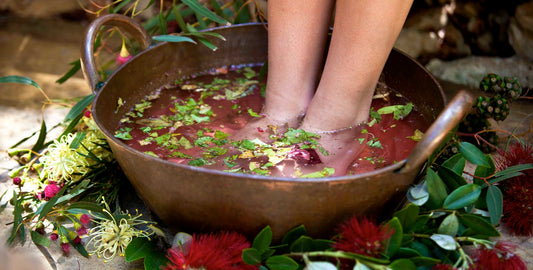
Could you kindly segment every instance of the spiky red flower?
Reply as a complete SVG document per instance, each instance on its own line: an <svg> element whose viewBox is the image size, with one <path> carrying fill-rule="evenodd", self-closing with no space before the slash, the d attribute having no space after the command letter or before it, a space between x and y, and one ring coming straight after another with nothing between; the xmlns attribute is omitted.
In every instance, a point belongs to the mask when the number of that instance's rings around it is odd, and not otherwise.
<svg viewBox="0 0 533 270"><path fill-rule="evenodd" d="M346 222L340 225L338 229L339 235L334 239L335 241L332 246L337 250L345 251L378 258L386 250L388 239L392 236L393 232L388 226L378 225L374 222L364 217L360 218L354 216Z"/></svg>
<svg viewBox="0 0 533 270"><path fill-rule="evenodd" d="M169 249L167 257L172 261L163 269L170 270L187 270L194 269L217 270L256 270L257 266L249 265L244 263L241 256L242 250L250 247L250 244L243 235L235 232L222 232L218 234L198 235L194 235L190 241L175 249Z"/></svg>
<svg viewBox="0 0 533 270"><path fill-rule="evenodd" d="M79 218L80 222L84 225L88 225L91 221L92 217L86 214L82 214Z"/></svg>
<svg viewBox="0 0 533 270"><path fill-rule="evenodd" d="M504 200L503 205L503 214L502 221L510 230L512 234L519 235L525 235L529 236L533 235L533 182L533 170L522 171L524 174L507 180L500 183L502 190ZM515 165L533 163L533 144L515 142L509 146L507 150L500 153L501 157L499 161L504 169Z"/></svg>
<svg viewBox="0 0 533 270"><path fill-rule="evenodd" d="M513 253L512 252L513 246L507 243L497 242L493 248L488 248L484 246L477 250L477 251L473 258L474 262L471 269L478 270L526 270L527 268L525 264L520 257Z"/></svg>

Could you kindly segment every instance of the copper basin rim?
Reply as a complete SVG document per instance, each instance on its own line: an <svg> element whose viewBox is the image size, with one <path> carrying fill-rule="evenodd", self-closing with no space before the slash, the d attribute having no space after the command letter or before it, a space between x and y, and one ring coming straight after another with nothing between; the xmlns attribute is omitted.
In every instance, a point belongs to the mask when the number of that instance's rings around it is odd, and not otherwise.
<svg viewBox="0 0 533 270"><path fill-rule="evenodd" d="M139 195L154 213L170 228L194 232L202 232L222 230L236 230L251 237L267 225L271 226L276 242L291 228L304 224L310 236L330 237L336 224L353 215L385 216L397 207L429 156L444 138L470 110L474 97L462 90L445 106L446 100L440 85L426 69L410 57L397 50L392 51L380 79L410 99L431 125L425 132L424 137L411 152L407 159L390 166L367 173L357 175L311 179L278 178L263 176L231 173L172 163L142 153L127 146L113 135L123 114L146 94L163 85L172 84L177 79L185 75L226 65L265 62L267 55L267 32L265 26L260 24L246 24L212 29L225 37L226 41L215 39L211 40L218 48L215 52L204 46L186 43L160 43L152 46L151 38L139 24L127 17L120 15L112 14L98 18L89 26L82 48L82 65L84 74L96 96L92 107L94 119L105 135L119 164ZM138 40L144 50L114 72L98 91L96 89L98 78L92 53L96 32L104 25L120 26ZM119 96L126 103L115 113Z"/></svg>

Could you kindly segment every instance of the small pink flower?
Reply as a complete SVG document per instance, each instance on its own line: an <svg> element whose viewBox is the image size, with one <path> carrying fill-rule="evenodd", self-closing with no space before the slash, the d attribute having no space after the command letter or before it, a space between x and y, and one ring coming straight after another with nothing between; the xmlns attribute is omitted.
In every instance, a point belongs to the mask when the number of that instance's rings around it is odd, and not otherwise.
<svg viewBox="0 0 533 270"><path fill-rule="evenodd" d="M132 58L132 56L127 49L125 43L123 39L123 42L120 53L116 56L116 62L120 65L122 65Z"/></svg>
<svg viewBox="0 0 533 270"><path fill-rule="evenodd" d="M44 197L47 201L48 200L55 196L60 190L60 188L54 181L50 181L48 185L45 187L44 192Z"/></svg>
<svg viewBox="0 0 533 270"><path fill-rule="evenodd" d="M71 241L75 244L80 244L81 242L81 238L78 236L77 236Z"/></svg>
<svg viewBox="0 0 533 270"><path fill-rule="evenodd" d="M81 224L86 225L88 225L91 221L92 217L86 214L82 214L79 219L81 223Z"/></svg>
<svg viewBox="0 0 533 270"><path fill-rule="evenodd" d="M19 177L15 177L11 180L13 180L13 184L19 186L21 186L22 182L21 178Z"/></svg>
<svg viewBox="0 0 533 270"><path fill-rule="evenodd" d="M67 241L66 243L60 243L62 251L66 254L69 254L70 250L70 245Z"/></svg>
<svg viewBox="0 0 533 270"><path fill-rule="evenodd" d="M92 113L91 112L90 110L85 110L84 115L84 117L89 118L90 118Z"/></svg>
<svg viewBox="0 0 533 270"><path fill-rule="evenodd" d="M57 241L57 240L59 237L57 233L51 233L50 238L52 241Z"/></svg>
<svg viewBox="0 0 533 270"><path fill-rule="evenodd" d="M76 229L76 233L81 236L82 235L83 235L87 234L87 230L85 226L81 225L83 226L80 226L80 227Z"/></svg>
<svg viewBox="0 0 533 270"><path fill-rule="evenodd" d="M525 270L527 269L526 265L522 259L517 255L512 252L513 246L507 243L497 242L493 248L488 248L484 246L478 250L474 258L474 264L472 265L472 269L477 270L498 270L502 269L511 270Z"/></svg>

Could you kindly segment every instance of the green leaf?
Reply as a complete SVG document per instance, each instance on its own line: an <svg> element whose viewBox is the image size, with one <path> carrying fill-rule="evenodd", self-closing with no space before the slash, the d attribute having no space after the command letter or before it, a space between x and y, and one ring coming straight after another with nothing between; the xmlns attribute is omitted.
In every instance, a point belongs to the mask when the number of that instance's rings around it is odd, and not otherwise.
<svg viewBox="0 0 533 270"><path fill-rule="evenodd" d="M31 79L27 77L22 76L10 75L12 76L8 76L0 77L0 83L16 83L34 86L35 87L41 90L41 88L36 82Z"/></svg>
<svg viewBox="0 0 533 270"><path fill-rule="evenodd" d="M475 176L480 178L484 178L488 177L492 175L496 172L496 167L493 160L492 155L488 154L486 155L485 156L485 160L486 159L489 165L487 166L477 166L474 174ZM477 180L479 181L476 177L475 180Z"/></svg>
<svg viewBox="0 0 533 270"><path fill-rule="evenodd" d="M459 149L460 151L469 162L480 166L490 167L490 165L483 152L477 148L477 147L470 143L466 142L461 142L459 145Z"/></svg>
<svg viewBox="0 0 533 270"><path fill-rule="evenodd" d="M13 195L12 199L14 207L13 214L14 218L13 223L11 234L7 241L8 244L11 245L17 236L18 235L19 235L22 242L23 244L25 240L25 227L23 223L21 222L23 221L22 214L23 208L21 202L22 204L22 199L19 199L17 194L15 190L13 190Z"/></svg>
<svg viewBox="0 0 533 270"><path fill-rule="evenodd" d="M192 39L188 37L176 35L159 35L157 36L153 36L153 40L157 41L176 42L176 43L181 42L187 42L196 44L196 42Z"/></svg>
<svg viewBox="0 0 533 270"><path fill-rule="evenodd" d="M80 117L85 109L91 104L95 97L95 95L91 94L84 97L73 106L70 110L65 117L64 121L67 122L71 121L79 117Z"/></svg>
<svg viewBox="0 0 533 270"><path fill-rule="evenodd" d="M456 236L459 229L459 221L455 213L451 213L453 214L448 215L441 223L438 229L438 233L441 234L449 235L454 237Z"/></svg>
<svg viewBox="0 0 533 270"><path fill-rule="evenodd" d="M201 15L217 23L222 24L229 24L229 22L223 18L222 18L214 13L213 12L202 5L196 0L182 0L182 4L183 3L188 6L194 11L200 15ZM197 19L201 20L201 17Z"/></svg>
<svg viewBox="0 0 533 270"><path fill-rule="evenodd" d="M295 241L299 238L304 235L306 235L307 232L304 225L301 225L292 229L288 232L286 234L283 238L281 244L289 246Z"/></svg>
<svg viewBox="0 0 533 270"><path fill-rule="evenodd" d="M155 241L150 241L150 239L146 237L137 237L131 240L131 241L126 248L125 253L125 260L128 262L134 261L136 260L145 258L148 254L152 253L155 248Z"/></svg>
<svg viewBox="0 0 533 270"><path fill-rule="evenodd" d="M498 187L494 185L491 185L488 187L486 201L487 201L487 205L490 216L490 218L492 225L496 225L500 223L500 219L501 219L503 211L503 195L501 191Z"/></svg>
<svg viewBox="0 0 533 270"><path fill-rule="evenodd" d="M75 248L78 252L81 255L87 258L89 258L89 255L82 243L83 242L77 243L77 244L72 241L74 240L69 237L67 237L67 239L71 246ZM69 235L69 230L67 230L64 226L60 226L59 230L62 232L60 233L66 236Z"/></svg>
<svg viewBox="0 0 533 270"><path fill-rule="evenodd" d="M245 263L251 265L255 265L260 263L261 261L261 254L257 249L253 248L247 248L242 251L242 258Z"/></svg>
<svg viewBox="0 0 533 270"><path fill-rule="evenodd" d="M31 230L30 233L32 241L37 245L48 247L50 246L50 240L48 237L44 236L39 233L35 231Z"/></svg>
<svg viewBox="0 0 533 270"><path fill-rule="evenodd" d="M431 169L427 169L426 180L427 189L429 194L428 207L433 208L431 209L439 208L442 206L448 194L446 190L446 186L440 178L437 173Z"/></svg>
<svg viewBox="0 0 533 270"><path fill-rule="evenodd" d="M307 252L312 250L312 246L313 240L312 238L308 236L303 235L300 237L295 241L293 243L290 247L290 251L293 252Z"/></svg>
<svg viewBox="0 0 533 270"><path fill-rule="evenodd" d="M289 257L285 256L277 255L278 256L273 256L267 259L266 262L266 266L271 270L295 270L299 268L299 265L294 260Z"/></svg>
<svg viewBox="0 0 533 270"><path fill-rule="evenodd" d="M272 232L270 226L266 226L263 230L261 230L255 238L252 245L253 248L257 249L260 254L262 254L266 251L267 251L271 243L272 239Z"/></svg>
<svg viewBox="0 0 533 270"><path fill-rule="evenodd" d="M41 126L38 138L36 142L32 148L32 151L37 152L39 152L44 146L44 142L46 138L47 132L47 128L44 119L43 119L41 123Z"/></svg>
<svg viewBox="0 0 533 270"><path fill-rule="evenodd" d="M70 213L75 214L82 213L97 217L105 218L109 218L107 214L103 211L104 208L99 204L91 202L81 201L77 202L70 203L66 211Z"/></svg>
<svg viewBox="0 0 533 270"><path fill-rule="evenodd" d="M443 208L453 210L463 208L472 204L476 202L480 195L481 194L481 190L480 186L473 184L469 184L462 186L455 190L449 195L446 198L443 204Z"/></svg>
<svg viewBox="0 0 533 270"><path fill-rule="evenodd" d="M533 164L529 163L530 164L521 164L512 166L505 169L496 173L495 173L494 177L499 177L504 176L509 174L513 174L514 176L514 173L519 172L526 170L533 169Z"/></svg>
<svg viewBox="0 0 533 270"><path fill-rule="evenodd" d="M62 84L78 72L81 68L81 62L78 58L78 60L74 61L68 64L72 66L63 76L56 81L56 83L61 84Z"/></svg>
<svg viewBox="0 0 533 270"><path fill-rule="evenodd" d="M409 204L400 210L393 214L396 218L397 217L404 231L407 231L415 222L419 214L420 210L420 209L417 205L411 204Z"/></svg>
<svg viewBox="0 0 533 270"><path fill-rule="evenodd" d="M456 242L454 238L454 237L448 235L440 234L434 234L430 236L430 239L434 241L437 245L443 249L453 251L451 250L456 250Z"/></svg>
<svg viewBox="0 0 533 270"><path fill-rule="evenodd" d="M416 250L411 248L405 247L400 247L398 251L395 255L395 258L408 258L420 256L422 255Z"/></svg>
<svg viewBox="0 0 533 270"><path fill-rule="evenodd" d="M420 206L424 205L429 199L429 193L427 189L427 185L425 181L421 183L414 186L408 189L407 196L408 201L415 205Z"/></svg>
<svg viewBox="0 0 533 270"><path fill-rule="evenodd" d="M461 175L463 172L466 163L465 160L464 156L460 153L458 153L448 159L442 163L442 167L445 167L453 171L457 174Z"/></svg>
<svg viewBox="0 0 533 270"><path fill-rule="evenodd" d="M487 221L482 217L478 215L470 214L462 214L458 216L461 223L467 227L471 229L474 235L484 235L490 237L497 237L501 234Z"/></svg>
<svg viewBox="0 0 533 270"><path fill-rule="evenodd" d="M419 257L411 257L410 260L418 267L429 266L437 264L441 262L439 259L421 256L417 256Z"/></svg>
<svg viewBox="0 0 533 270"><path fill-rule="evenodd" d="M39 219L43 219L52 209L57 203L58 199L62 196L65 191L67 187L68 186L64 186L57 194L48 201L45 203L40 205L40 207L35 211L35 215L39 215Z"/></svg>
<svg viewBox="0 0 533 270"><path fill-rule="evenodd" d="M197 37L197 40L205 46L213 51L217 50L218 48L217 46L212 43L212 42L207 39L203 37Z"/></svg>
<svg viewBox="0 0 533 270"><path fill-rule="evenodd" d="M157 250L153 250L151 253L147 254L147 255L144 259L144 265L145 269L162 269L162 267L167 265L170 261L169 260L166 256L165 253L159 252Z"/></svg>
<svg viewBox="0 0 533 270"><path fill-rule="evenodd" d="M403 235L403 230L402 225L399 220L398 217L393 217L392 219L387 222L385 226L394 231L392 236L389 238L389 242L387 248L386 253L389 258L392 258L401 246Z"/></svg>
<svg viewBox="0 0 533 270"><path fill-rule="evenodd" d="M394 261L388 266L393 270L416 270L417 268L415 264L409 259L399 259Z"/></svg>
<svg viewBox="0 0 533 270"><path fill-rule="evenodd" d="M463 185L467 185L467 182L462 175L449 168L441 166L438 170L438 174L449 189L450 190L454 190L458 188Z"/></svg>

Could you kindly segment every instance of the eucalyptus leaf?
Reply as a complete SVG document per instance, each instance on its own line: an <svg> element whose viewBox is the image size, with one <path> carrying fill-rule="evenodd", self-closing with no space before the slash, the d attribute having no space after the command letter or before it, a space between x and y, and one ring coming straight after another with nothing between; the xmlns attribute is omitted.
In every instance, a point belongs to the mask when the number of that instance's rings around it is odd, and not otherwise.
<svg viewBox="0 0 533 270"><path fill-rule="evenodd" d="M533 169L533 164L529 163L527 164L521 164L508 167L505 169L501 171L496 172L494 176L495 177L501 177L506 175L513 174L514 176L514 173L519 172L526 170Z"/></svg>
<svg viewBox="0 0 533 270"><path fill-rule="evenodd" d="M476 202L480 195L481 194L481 190L480 186L473 184L469 184L462 186L455 190L449 195L446 198L443 204L443 208L453 210L463 208L472 204Z"/></svg>
<svg viewBox="0 0 533 270"><path fill-rule="evenodd" d="M57 82L55 83L62 84L77 73L81 68L81 62L78 58L78 60L74 61L68 64L72 66L62 77L55 81Z"/></svg>
<svg viewBox="0 0 533 270"><path fill-rule="evenodd" d="M71 121L75 119L80 116L87 107L91 104L95 97L95 95L93 94L89 94L76 103L69 111L65 117L64 121L67 122Z"/></svg>
<svg viewBox="0 0 533 270"><path fill-rule="evenodd" d="M459 148L460 152L464 155L465 159L472 163L473 164L481 166L490 167L489 161L486 158L485 154L479 149L474 145L468 142L463 142L459 143Z"/></svg>
<svg viewBox="0 0 533 270"><path fill-rule="evenodd" d="M456 246L457 244L454 238L455 237L453 237L449 235L439 234L434 234L430 236L430 239L434 241L438 246L446 250L448 250L453 251L451 250L456 250Z"/></svg>
<svg viewBox="0 0 533 270"><path fill-rule="evenodd" d="M188 37L176 35L160 35L156 36L153 36L152 39L156 41L160 41L173 42L177 43L180 42L187 42L196 44L196 42L192 39Z"/></svg>
<svg viewBox="0 0 533 270"><path fill-rule="evenodd" d="M31 238L34 244L42 246L49 247L50 245L50 239L47 237L33 230L31 230L30 233Z"/></svg>
<svg viewBox="0 0 533 270"><path fill-rule="evenodd" d="M182 4L183 3L188 6L193 10L200 15L205 17L217 23L222 24L229 25L229 22L223 18L222 18L205 7L196 0L182 0ZM201 20L201 17L197 19Z"/></svg>
<svg viewBox="0 0 533 270"><path fill-rule="evenodd" d="M424 181L425 182L416 185L408 189L407 196L408 201L415 205L420 206L424 205L429 199L429 191L428 193L426 182Z"/></svg>
<svg viewBox="0 0 533 270"><path fill-rule="evenodd" d="M41 123L41 127L40 129L38 138L35 144L33 145L32 150L34 152L38 152L43 149L44 145L44 142L46 138L47 132L47 128L44 119L43 119Z"/></svg>
<svg viewBox="0 0 533 270"><path fill-rule="evenodd" d="M455 213L451 213L453 214L448 215L441 223L438 229L438 233L452 236L456 236L459 229L459 221Z"/></svg>
<svg viewBox="0 0 533 270"><path fill-rule="evenodd" d="M11 245L14 241L18 234L18 237L19 235L22 242L23 244L25 240L25 228L23 223L21 222L23 221L22 214L23 209L22 204L22 200L17 198L19 197L18 196L15 190L13 190L13 195L12 200L14 207L13 214L14 218L12 230L10 236L7 241L8 245Z"/></svg>
<svg viewBox="0 0 533 270"><path fill-rule="evenodd" d="M295 270L299 268L299 266L297 262L296 262L291 258L286 256L278 255L277 256L273 256L268 258L265 263L267 267L271 270Z"/></svg>
<svg viewBox="0 0 533 270"><path fill-rule="evenodd" d="M503 195L501 191L498 187L494 185L491 185L488 187L486 200L488 209L490 215L490 219L493 226L499 224L502 216L503 210Z"/></svg>
<svg viewBox="0 0 533 270"><path fill-rule="evenodd" d="M67 239L71 246L75 248L78 252L81 255L87 258L89 258L89 255L87 251L83 245L82 242L76 243L75 243L72 241L74 240L69 237L67 237ZM69 235L69 230L67 230L64 226L60 226L59 230L62 232L59 234L62 234L66 236Z"/></svg>
<svg viewBox="0 0 533 270"><path fill-rule="evenodd" d="M10 75L12 76L8 76L0 77L0 83L16 83L34 86L35 87L41 90L41 88L36 82L31 79L27 77L22 76Z"/></svg>

